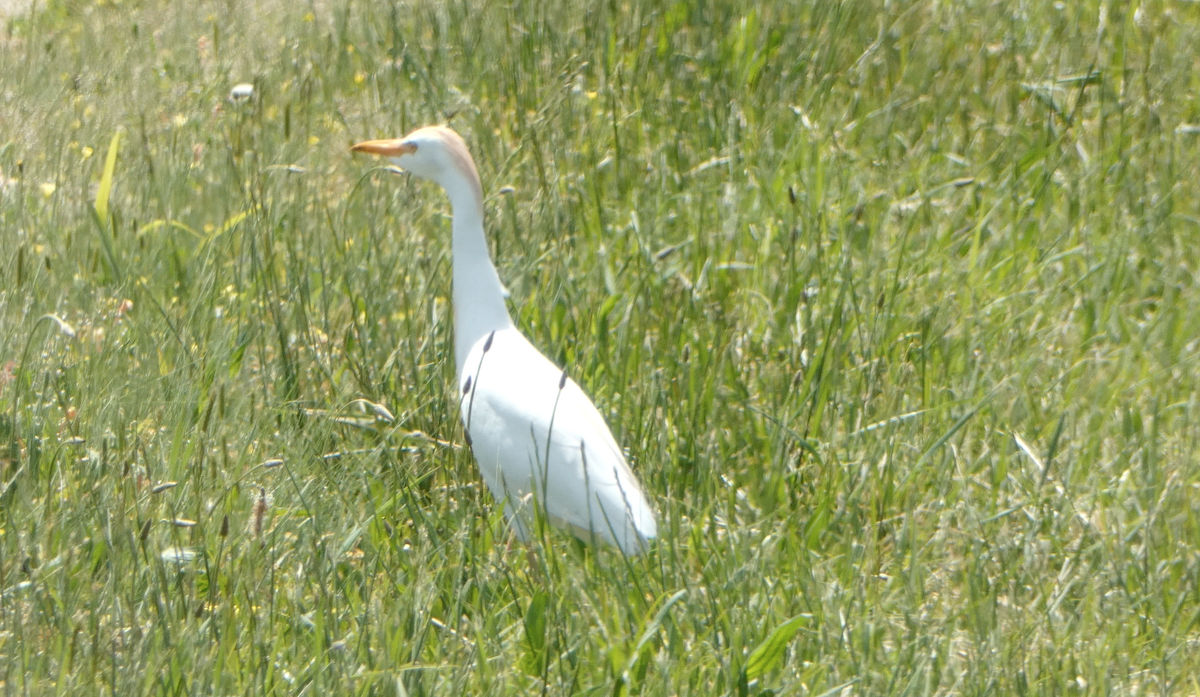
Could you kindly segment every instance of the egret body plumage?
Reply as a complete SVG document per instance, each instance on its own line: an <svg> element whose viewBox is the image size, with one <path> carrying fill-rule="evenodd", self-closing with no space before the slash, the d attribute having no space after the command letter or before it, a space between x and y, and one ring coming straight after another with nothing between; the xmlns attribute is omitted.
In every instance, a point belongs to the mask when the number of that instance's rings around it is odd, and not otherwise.
<svg viewBox="0 0 1200 697"><path fill-rule="evenodd" d="M506 307L504 290L490 257L484 233L482 186L473 160L462 138L450 128L435 126L419 129L402 138L359 142L351 150L385 156L408 173L436 182L446 191L452 207L453 302L455 354L462 420L481 475L495 497L501 502L519 537L527 538L535 504L541 506L550 521L586 540L597 539L616 545L626 554L638 554L656 534L655 516L637 480L599 411L576 383L535 348L515 326Z"/></svg>

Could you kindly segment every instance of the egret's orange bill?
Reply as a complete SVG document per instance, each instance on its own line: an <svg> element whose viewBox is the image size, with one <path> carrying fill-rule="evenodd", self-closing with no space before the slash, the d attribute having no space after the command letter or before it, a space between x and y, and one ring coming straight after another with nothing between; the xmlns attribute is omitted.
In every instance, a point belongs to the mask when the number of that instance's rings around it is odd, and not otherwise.
<svg viewBox="0 0 1200 697"><path fill-rule="evenodd" d="M395 157L416 152L417 146L402 139L383 139L360 142L354 145L349 149L353 152L361 152L390 157Z"/></svg>

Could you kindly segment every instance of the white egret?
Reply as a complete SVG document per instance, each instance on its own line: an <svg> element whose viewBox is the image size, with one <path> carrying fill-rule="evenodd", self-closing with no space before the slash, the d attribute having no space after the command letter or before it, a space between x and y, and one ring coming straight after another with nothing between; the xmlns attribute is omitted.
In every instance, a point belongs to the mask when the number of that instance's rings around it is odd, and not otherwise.
<svg viewBox="0 0 1200 697"><path fill-rule="evenodd" d="M495 497L502 502L518 536L527 540L535 502L545 511L548 520L585 540L598 539L618 546L625 554L638 554L656 534L655 516L638 482L599 411L577 384L542 354L514 326L505 303L505 293L489 254L484 232L482 186L472 158L462 138L450 128L436 126L419 129L402 138L366 141L355 145L350 150L384 156L405 171L439 184L449 197L453 213L452 234L454 332L456 362L462 420L481 475Z"/></svg>

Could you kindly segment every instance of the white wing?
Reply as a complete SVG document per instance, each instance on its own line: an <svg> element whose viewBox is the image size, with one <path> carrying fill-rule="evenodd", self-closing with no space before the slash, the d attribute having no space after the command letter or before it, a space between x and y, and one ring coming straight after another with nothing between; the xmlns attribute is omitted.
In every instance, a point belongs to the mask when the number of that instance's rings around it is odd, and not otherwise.
<svg viewBox="0 0 1200 697"><path fill-rule="evenodd" d="M505 329L484 338L471 348L460 377L461 411L482 476L497 499L502 500L520 535L525 536L532 501L542 504L552 523L569 528L582 539L596 538L617 545L627 554L637 554L656 533L654 514L602 416L581 389L530 344L516 329Z"/></svg>

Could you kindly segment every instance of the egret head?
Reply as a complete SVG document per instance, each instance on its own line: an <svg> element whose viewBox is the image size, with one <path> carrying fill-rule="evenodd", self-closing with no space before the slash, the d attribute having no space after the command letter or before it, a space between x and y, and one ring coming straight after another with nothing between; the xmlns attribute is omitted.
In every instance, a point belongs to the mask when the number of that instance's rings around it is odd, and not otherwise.
<svg viewBox="0 0 1200 697"><path fill-rule="evenodd" d="M395 165L412 174L438 183L449 192L459 190L465 185L480 198L482 193L477 172L464 140L454 131L443 126L428 126L414 131L402 138L364 141L351 146L351 152L363 152L388 157Z"/></svg>

